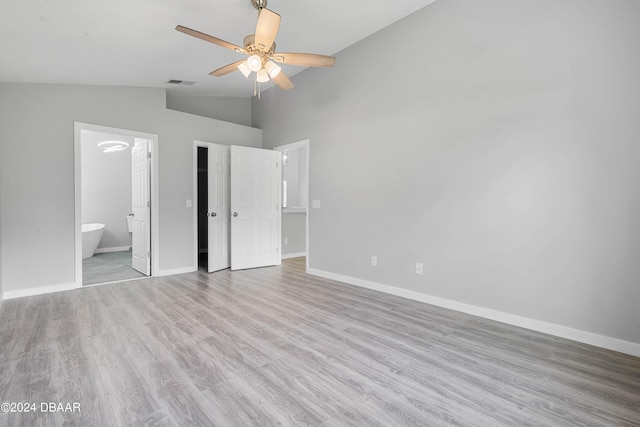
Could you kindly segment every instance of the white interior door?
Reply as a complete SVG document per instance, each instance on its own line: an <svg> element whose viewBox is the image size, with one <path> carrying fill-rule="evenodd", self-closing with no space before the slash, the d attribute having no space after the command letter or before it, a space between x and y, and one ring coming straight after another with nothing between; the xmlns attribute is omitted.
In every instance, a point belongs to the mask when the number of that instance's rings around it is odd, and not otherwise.
<svg viewBox="0 0 640 427"><path fill-rule="evenodd" d="M277 151L235 146L230 146L231 160L231 269L235 270L273 265L281 264L280 242L281 226L281 153Z"/></svg>
<svg viewBox="0 0 640 427"><path fill-rule="evenodd" d="M208 210L207 214L208 228L208 272L213 272L230 267L229 238L230 190L230 166L229 159L230 153L229 146L214 144L208 144L208 165L207 169L208 183Z"/></svg>
<svg viewBox="0 0 640 427"><path fill-rule="evenodd" d="M132 149L132 203L134 218L133 217L132 248L132 265L134 269L148 276L151 274L150 249L151 251L150 214L150 198L149 165L150 141L136 137L134 145Z"/></svg>

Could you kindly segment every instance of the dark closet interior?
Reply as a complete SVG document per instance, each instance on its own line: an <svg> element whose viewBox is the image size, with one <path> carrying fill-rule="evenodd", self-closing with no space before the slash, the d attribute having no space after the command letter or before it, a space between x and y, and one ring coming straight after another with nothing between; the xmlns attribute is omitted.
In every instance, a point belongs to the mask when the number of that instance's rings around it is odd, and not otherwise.
<svg viewBox="0 0 640 427"><path fill-rule="evenodd" d="M208 248L208 220L207 216L208 208L208 149L205 147L197 147L197 167L198 169L197 180L198 232L198 265L206 269L208 258L207 254Z"/></svg>

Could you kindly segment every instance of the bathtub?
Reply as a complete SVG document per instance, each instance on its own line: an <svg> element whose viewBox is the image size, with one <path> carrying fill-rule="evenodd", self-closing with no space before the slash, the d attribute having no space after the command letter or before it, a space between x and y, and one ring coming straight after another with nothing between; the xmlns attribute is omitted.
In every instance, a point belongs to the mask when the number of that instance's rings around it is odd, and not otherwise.
<svg viewBox="0 0 640 427"><path fill-rule="evenodd" d="M90 223L86 224L82 224L82 257L83 259L91 257L94 255L95 251L99 244L103 233L104 232L105 224L97 223Z"/></svg>

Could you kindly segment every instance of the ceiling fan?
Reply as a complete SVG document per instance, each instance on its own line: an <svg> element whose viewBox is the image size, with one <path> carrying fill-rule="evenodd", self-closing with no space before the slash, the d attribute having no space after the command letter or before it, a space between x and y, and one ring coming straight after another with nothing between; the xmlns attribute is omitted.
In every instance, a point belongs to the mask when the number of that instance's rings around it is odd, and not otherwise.
<svg viewBox="0 0 640 427"><path fill-rule="evenodd" d="M248 58L229 64L211 72L210 75L218 77L228 74L236 70L240 71L246 78L253 72L256 73L255 82L260 83L268 82L270 79L283 90L293 89L293 84L276 63L304 66L319 67L333 67L335 63L335 57L304 53L286 53L276 52L275 40L279 27L281 19L280 15L266 8L267 0L251 0L253 7L257 9L259 13L255 34L251 34L245 37L243 42L244 48L201 32L180 25L176 26L176 30L249 56ZM254 85L254 96L256 91Z"/></svg>

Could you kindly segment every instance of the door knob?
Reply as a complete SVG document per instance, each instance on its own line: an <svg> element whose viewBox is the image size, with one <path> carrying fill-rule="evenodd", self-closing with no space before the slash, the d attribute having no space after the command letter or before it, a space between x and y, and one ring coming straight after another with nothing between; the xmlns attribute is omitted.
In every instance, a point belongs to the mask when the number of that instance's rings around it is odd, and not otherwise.
<svg viewBox="0 0 640 427"><path fill-rule="evenodd" d="M217 215L217 213L213 212L211 214L212 217L216 217Z"/></svg>
<svg viewBox="0 0 640 427"><path fill-rule="evenodd" d="M237 217L238 215L237 211L236 213L235 211L233 214L234 217Z"/></svg>

